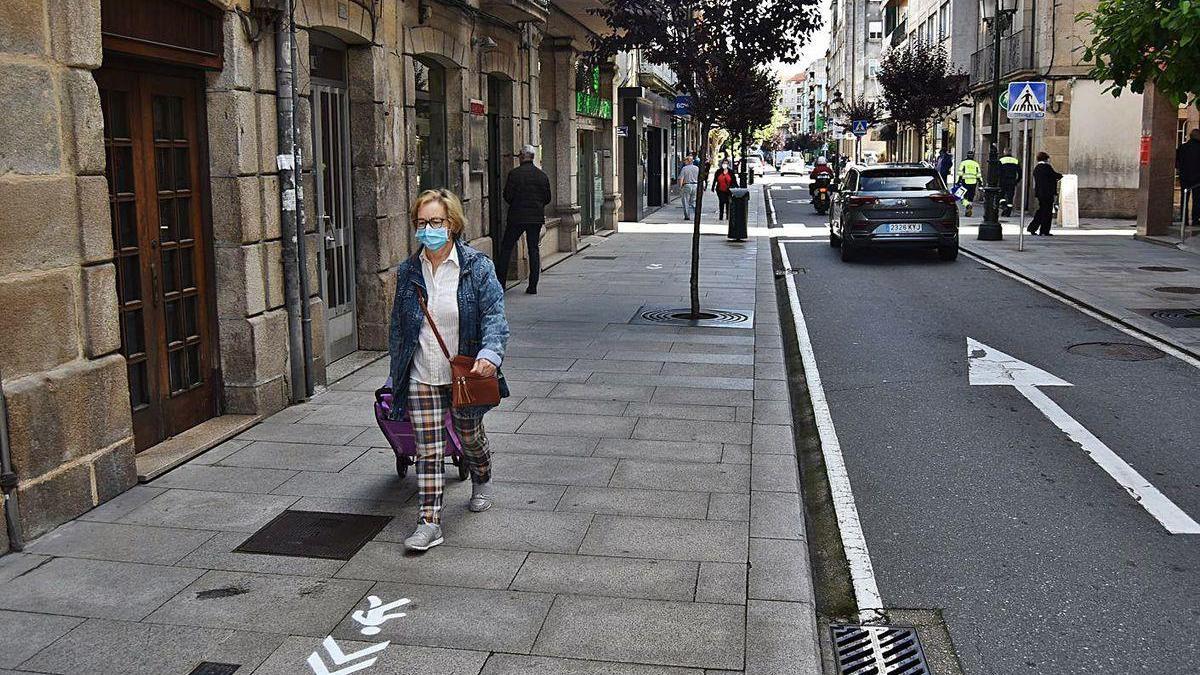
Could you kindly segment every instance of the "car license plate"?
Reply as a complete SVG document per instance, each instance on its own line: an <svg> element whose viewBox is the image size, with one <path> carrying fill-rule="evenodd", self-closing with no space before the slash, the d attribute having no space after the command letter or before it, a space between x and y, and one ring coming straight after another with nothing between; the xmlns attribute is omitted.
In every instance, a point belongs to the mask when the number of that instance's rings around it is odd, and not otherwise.
<svg viewBox="0 0 1200 675"><path fill-rule="evenodd" d="M923 228L922 224L885 224L885 233L897 234L920 233Z"/></svg>

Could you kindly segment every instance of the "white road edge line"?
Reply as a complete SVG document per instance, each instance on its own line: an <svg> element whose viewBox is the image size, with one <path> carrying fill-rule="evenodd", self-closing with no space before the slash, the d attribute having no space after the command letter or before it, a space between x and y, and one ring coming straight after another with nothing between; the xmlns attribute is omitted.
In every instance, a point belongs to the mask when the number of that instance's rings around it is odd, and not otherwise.
<svg viewBox="0 0 1200 675"><path fill-rule="evenodd" d="M1178 349L1166 342L1147 334L1142 333L1087 307L1076 301L1052 291L1015 273L1001 267L963 248L961 252L986 267L1031 288L1115 329L1137 339L1200 370L1200 359Z"/></svg>
<svg viewBox="0 0 1200 675"><path fill-rule="evenodd" d="M1171 534L1200 534L1200 525L1098 438L1065 411L1046 394L1033 385L1021 385L1014 387L1076 443L1137 502Z"/></svg>
<svg viewBox="0 0 1200 675"><path fill-rule="evenodd" d="M770 222L778 223L777 215L773 206L773 199L770 198L771 184L765 183L762 190L766 207L769 212L769 218Z"/></svg>
<svg viewBox="0 0 1200 675"><path fill-rule="evenodd" d="M833 504L845 555L847 559L860 621L876 619L883 606L844 459L820 376L812 343L801 306L794 277L789 274L785 278L801 358L819 437ZM777 240L784 267L790 269L791 263L783 240Z"/></svg>

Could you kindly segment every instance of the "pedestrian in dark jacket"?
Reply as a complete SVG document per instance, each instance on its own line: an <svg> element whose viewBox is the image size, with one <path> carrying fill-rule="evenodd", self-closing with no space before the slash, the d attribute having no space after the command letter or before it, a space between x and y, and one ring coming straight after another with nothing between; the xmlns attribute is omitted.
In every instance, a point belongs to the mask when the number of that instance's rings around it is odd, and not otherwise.
<svg viewBox="0 0 1200 675"><path fill-rule="evenodd" d="M1191 200L1190 210L1192 227L1200 227L1200 128L1192 130L1189 135L1189 140L1177 148L1176 165L1179 174L1181 187L1186 190L1190 190Z"/></svg>
<svg viewBox="0 0 1200 675"><path fill-rule="evenodd" d="M937 159L937 171L942 177L944 182L949 183L949 177L953 167L953 159L951 153L943 147Z"/></svg>
<svg viewBox="0 0 1200 675"><path fill-rule="evenodd" d="M530 274L526 293L536 294L540 273L540 261L539 242L545 219L545 208L551 201L550 183L546 174L533 164L536 150L532 145L525 145L519 155L521 164L509 173L502 197L509 204L506 228L497 262L497 276L503 289L505 285L513 249L523 233L526 237L526 241L529 252Z"/></svg>
<svg viewBox="0 0 1200 675"><path fill-rule="evenodd" d="M1033 170L1033 177L1038 208L1028 228L1029 233L1035 235L1051 236L1051 223L1054 203L1058 192L1058 182L1064 177L1051 166L1049 153L1042 151L1037 153L1037 164Z"/></svg>

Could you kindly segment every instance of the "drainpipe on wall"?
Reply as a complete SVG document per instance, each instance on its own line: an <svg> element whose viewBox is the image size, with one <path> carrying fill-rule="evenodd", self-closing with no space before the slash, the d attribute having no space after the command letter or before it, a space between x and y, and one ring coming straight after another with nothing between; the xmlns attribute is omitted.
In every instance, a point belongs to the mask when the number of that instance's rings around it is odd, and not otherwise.
<svg viewBox="0 0 1200 675"><path fill-rule="evenodd" d="M282 259L284 278L285 306L288 319L288 336L291 400L294 404L306 399L306 363L304 359L302 332L302 305L298 251L297 220L297 168L295 164L295 134L291 18L293 7L291 0L286 0L282 13L275 19L275 37L277 128L279 153L277 160L279 172L281 213Z"/></svg>
<svg viewBox="0 0 1200 675"><path fill-rule="evenodd" d="M305 376L305 389L306 397L311 397L315 390L315 374L312 341L312 325L306 231L306 218L302 176L302 145L299 141L301 135L299 115L293 114L293 127L296 186L297 255L301 304L301 325L302 347ZM299 111L299 91L295 84L299 67L298 48L296 38L296 25L293 7L289 14L290 29L289 34L293 79L292 95L293 111Z"/></svg>
<svg viewBox="0 0 1200 675"><path fill-rule="evenodd" d="M5 517L10 549L17 552L23 550L23 545L18 517L17 476L12 468L8 429L7 409L3 391L2 376L0 376L0 489L3 493L1 498L5 501Z"/></svg>

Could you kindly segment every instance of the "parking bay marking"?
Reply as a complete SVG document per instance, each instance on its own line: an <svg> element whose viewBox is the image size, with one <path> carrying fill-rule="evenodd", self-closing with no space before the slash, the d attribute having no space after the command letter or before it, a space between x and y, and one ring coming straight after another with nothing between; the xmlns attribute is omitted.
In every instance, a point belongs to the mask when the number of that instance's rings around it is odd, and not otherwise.
<svg viewBox="0 0 1200 675"><path fill-rule="evenodd" d="M800 353L824 461L837 523L849 569L860 622L876 619L883 610L883 605L846 467L817 365L815 354L800 302L794 275L784 277ZM792 269L784 240L777 240L784 268Z"/></svg>
<svg viewBox="0 0 1200 675"><path fill-rule="evenodd" d="M1012 386L1032 403L1119 484L1171 534L1200 534L1200 525L1105 444L1038 388L1046 386L1074 386L1043 370L968 337L966 341L969 367L969 384L975 386Z"/></svg>

